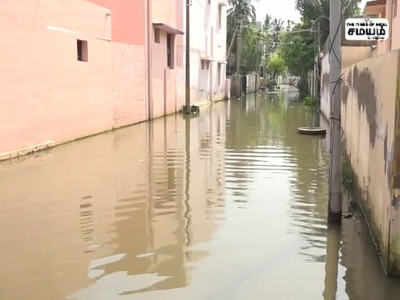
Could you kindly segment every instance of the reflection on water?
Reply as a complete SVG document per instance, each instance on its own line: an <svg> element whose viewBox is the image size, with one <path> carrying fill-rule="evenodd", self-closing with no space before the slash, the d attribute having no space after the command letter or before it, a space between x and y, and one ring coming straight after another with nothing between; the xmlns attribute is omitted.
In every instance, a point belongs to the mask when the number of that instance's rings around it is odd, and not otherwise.
<svg viewBox="0 0 400 300"><path fill-rule="evenodd" d="M0 188L3 192L0 214L1 248L0 299L69 299L73 300L130 299L315 299L397 299L400 289L399 281L385 279L373 250L369 243L366 229L360 217L345 220L342 228L328 228L326 223L327 201L327 175L328 159L325 141L319 137L301 136L296 133L296 128L313 124L317 118L300 104L291 92L285 91L283 96L252 95L247 98L217 104L202 111L199 118L185 119L178 115L131 127L66 145L19 161L7 162L0 165Z"/></svg>

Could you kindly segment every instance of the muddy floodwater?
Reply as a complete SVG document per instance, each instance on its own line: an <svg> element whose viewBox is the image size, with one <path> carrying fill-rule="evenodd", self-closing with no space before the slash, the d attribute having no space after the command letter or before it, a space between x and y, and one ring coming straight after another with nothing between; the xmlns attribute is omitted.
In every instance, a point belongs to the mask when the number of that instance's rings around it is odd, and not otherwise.
<svg viewBox="0 0 400 300"><path fill-rule="evenodd" d="M0 300L111 300L115 299L228 300L258 299L307 300L317 299L400 300L400 280L385 278L362 218L356 211L338 227L327 227L328 160L327 139L297 135L296 128L314 123L316 116L297 101L294 95L275 96L251 95L245 99L219 103L202 109L199 117L186 120L179 114L82 140L17 160L0 163Z"/></svg>

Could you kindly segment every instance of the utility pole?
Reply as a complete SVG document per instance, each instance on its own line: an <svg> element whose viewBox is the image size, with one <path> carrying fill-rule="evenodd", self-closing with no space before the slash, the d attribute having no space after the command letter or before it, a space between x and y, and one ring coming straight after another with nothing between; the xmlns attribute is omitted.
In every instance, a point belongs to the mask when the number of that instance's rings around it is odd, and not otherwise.
<svg viewBox="0 0 400 300"><path fill-rule="evenodd" d="M185 107L184 112L190 112L191 110L190 88L190 10L191 0L186 0L186 84L185 103Z"/></svg>
<svg viewBox="0 0 400 300"><path fill-rule="evenodd" d="M242 30L242 20L240 20L239 27L239 32L237 37L237 41L236 58L236 72L238 76L240 74L241 54L241 48Z"/></svg>
<svg viewBox="0 0 400 300"><path fill-rule="evenodd" d="M320 105L320 101L321 93L320 94L321 87L320 82L321 84L320 71L320 62L321 44L321 25L320 20L318 20L317 27L317 100L319 105Z"/></svg>
<svg viewBox="0 0 400 300"><path fill-rule="evenodd" d="M319 26L318 21L314 23L314 29L315 44L314 46L315 48L314 53L314 100L316 101L318 97L318 64L319 60L318 43L318 32L317 28L315 28Z"/></svg>
<svg viewBox="0 0 400 300"><path fill-rule="evenodd" d="M341 211L342 207L341 194L341 172L340 168L341 154L341 80L341 41L342 37L341 30L341 21L342 17L341 8L342 4L341 1L335 0L330 0L330 43L329 47L330 77L330 99L331 103L330 124L330 149L331 153L330 157L329 180L329 204L328 221L331 223L341 223Z"/></svg>
<svg viewBox="0 0 400 300"><path fill-rule="evenodd" d="M236 79L239 85L239 97L243 96L242 95L242 82L240 74L241 59L241 55L242 35L242 29L243 31L242 24L242 19L240 19L239 24L239 32L237 36L236 63Z"/></svg>
<svg viewBox="0 0 400 300"><path fill-rule="evenodd" d="M153 117L153 112L152 89L152 78L151 74L152 64L152 37L153 39L152 32L152 0L147 0L146 3L146 45L147 61L146 70L147 92L147 104L146 102L147 110L147 119L150 121Z"/></svg>

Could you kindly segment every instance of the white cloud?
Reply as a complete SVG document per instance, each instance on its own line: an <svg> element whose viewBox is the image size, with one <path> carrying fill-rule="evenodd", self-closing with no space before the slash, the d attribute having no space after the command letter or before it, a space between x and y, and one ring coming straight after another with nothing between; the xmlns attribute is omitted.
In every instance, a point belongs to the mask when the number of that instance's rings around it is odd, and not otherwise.
<svg viewBox="0 0 400 300"><path fill-rule="evenodd" d="M252 0L257 10L257 20L262 21L264 20L267 13L273 17L279 18L283 20L291 20L296 22L300 22L300 15L296 8L296 0Z"/></svg>
<svg viewBox="0 0 400 300"><path fill-rule="evenodd" d="M301 17L299 13L296 9L296 0L253 0L253 4L255 5L257 12L257 21L264 21L265 17L267 13L273 17L276 17L285 20L291 20L299 23ZM360 8L363 9L365 5L368 0L363 0L360 4Z"/></svg>

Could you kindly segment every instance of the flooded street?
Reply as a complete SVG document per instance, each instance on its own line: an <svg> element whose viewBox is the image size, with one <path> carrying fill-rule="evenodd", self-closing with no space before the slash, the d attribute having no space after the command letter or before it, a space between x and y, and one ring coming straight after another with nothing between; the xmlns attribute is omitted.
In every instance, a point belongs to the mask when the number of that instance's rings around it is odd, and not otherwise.
<svg viewBox="0 0 400 300"><path fill-rule="evenodd" d="M374 249L369 241L367 229L357 211L352 219L344 219L342 228L327 228L328 163L327 142L324 138L297 135L296 128L314 123L316 117L295 99L251 95L246 99L219 103L202 109L199 117L188 120L176 115L82 140L17 160L0 164L1 209L0 214L0 300L28 299L37 300L189 299L193 300L250 299L305 299L395 300L400 298L400 281L385 278Z"/></svg>

